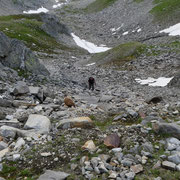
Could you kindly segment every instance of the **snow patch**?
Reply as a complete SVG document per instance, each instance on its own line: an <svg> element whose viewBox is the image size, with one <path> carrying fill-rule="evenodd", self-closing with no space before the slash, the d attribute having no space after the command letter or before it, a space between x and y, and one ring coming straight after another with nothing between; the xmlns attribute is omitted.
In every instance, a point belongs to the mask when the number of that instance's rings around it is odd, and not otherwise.
<svg viewBox="0 0 180 180"><path fill-rule="evenodd" d="M128 34L130 32L127 31L122 34L123 36Z"/></svg>
<svg viewBox="0 0 180 180"><path fill-rule="evenodd" d="M91 66L97 64L95 63L90 63L92 64L88 64L85 66Z"/></svg>
<svg viewBox="0 0 180 180"><path fill-rule="evenodd" d="M83 39L81 39L73 33L71 33L72 36L76 44L80 47L85 49L90 53L97 53L104 52L110 49L111 49L111 48L99 46L96 45Z"/></svg>
<svg viewBox="0 0 180 180"><path fill-rule="evenodd" d="M160 77L157 79L149 77L148 79L142 80L138 78L136 79L135 80L142 85L146 85L146 84L150 86L157 86L164 87L170 82L173 77L170 78Z"/></svg>
<svg viewBox="0 0 180 180"><path fill-rule="evenodd" d="M168 28L160 31L160 33L164 33L162 32L167 33L171 36L175 36L180 35L180 23L176 24L172 26L171 26Z"/></svg>
<svg viewBox="0 0 180 180"><path fill-rule="evenodd" d="M47 13L49 10L43 7L40 8L36 10L23 11L24 14L34 14L43 13L41 12Z"/></svg>
<svg viewBox="0 0 180 180"><path fill-rule="evenodd" d="M53 8L63 7L62 6L66 3L60 3L56 5L53 5Z"/></svg>

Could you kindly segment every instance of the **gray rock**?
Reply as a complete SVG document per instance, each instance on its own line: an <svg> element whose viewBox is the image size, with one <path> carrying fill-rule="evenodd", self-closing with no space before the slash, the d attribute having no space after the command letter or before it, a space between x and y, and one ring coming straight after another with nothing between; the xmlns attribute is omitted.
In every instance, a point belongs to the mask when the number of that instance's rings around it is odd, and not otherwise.
<svg viewBox="0 0 180 180"><path fill-rule="evenodd" d="M0 135L6 138L13 138L14 139L16 135L16 133L15 128L7 126L2 126L0 129Z"/></svg>
<svg viewBox="0 0 180 180"><path fill-rule="evenodd" d="M43 134L49 133L51 125L50 120L45 116L40 115L36 114L31 114L28 119L25 125L24 126L25 129L34 129L39 132Z"/></svg>
<svg viewBox="0 0 180 180"><path fill-rule="evenodd" d="M178 165L179 163L180 165L180 152L173 155L169 156L168 157L168 161L172 162Z"/></svg>
<svg viewBox="0 0 180 180"><path fill-rule="evenodd" d="M15 96L20 95L26 94L29 93L29 88L26 84L26 83L22 81L18 81L13 91L13 93Z"/></svg>
<svg viewBox="0 0 180 180"><path fill-rule="evenodd" d="M168 161L163 161L162 163L162 167L170 170L175 170L176 168L176 164Z"/></svg>
<svg viewBox="0 0 180 180"><path fill-rule="evenodd" d="M180 86L180 73L179 73L177 74L173 77L173 78L168 84L169 87L175 87L179 88Z"/></svg>
<svg viewBox="0 0 180 180"><path fill-rule="evenodd" d="M99 164L98 168L101 173L107 173L108 171L105 167L104 163L103 162L99 162Z"/></svg>
<svg viewBox="0 0 180 180"><path fill-rule="evenodd" d="M8 147L8 144L2 141L0 141L0 151Z"/></svg>
<svg viewBox="0 0 180 180"><path fill-rule="evenodd" d="M170 134L170 135L179 139L180 139L180 126L174 123L156 123L158 122L152 124L152 126L153 130L157 133L161 133Z"/></svg>
<svg viewBox="0 0 180 180"><path fill-rule="evenodd" d="M59 171L45 170L47 171L36 180L51 180L49 179L58 180L64 180L71 174L68 174L64 172Z"/></svg>
<svg viewBox="0 0 180 180"><path fill-rule="evenodd" d="M7 66L14 69L20 69L24 71L27 71L32 73L37 74L49 75L49 73L42 63L41 65L34 53L24 45L24 43L16 39L9 39L4 33L0 32L0 62L5 66Z"/></svg>
<svg viewBox="0 0 180 180"><path fill-rule="evenodd" d="M1 126L5 125L17 128L20 128L21 125L19 121L15 119L10 120L8 121L9 120L4 120L0 121L0 126Z"/></svg>
<svg viewBox="0 0 180 180"><path fill-rule="evenodd" d="M125 166L129 167L134 163L128 159L123 159L121 162L122 165Z"/></svg>
<svg viewBox="0 0 180 180"><path fill-rule="evenodd" d="M133 180L135 176L135 173L133 172L128 172L130 173L126 173L125 176L128 180Z"/></svg>
<svg viewBox="0 0 180 180"><path fill-rule="evenodd" d="M180 164L176 166L177 171L180 171Z"/></svg>
<svg viewBox="0 0 180 180"><path fill-rule="evenodd" d="M99 100L99 102L110 102L114 97L115 96L103 95L102 95Z"/></svg>
<svg viewBox="0 0 180 180"><path fill-rule="evenodd" d="M12 107L12 102L8 100L0 98L0 107Z"/></svg>
<svg viewBox="0 0 180 180"><path fill-rule="evenodd" d="M30 94L35 95L37 95L39 91L40 88L38 87L29 86L29 90Z"/></svg>

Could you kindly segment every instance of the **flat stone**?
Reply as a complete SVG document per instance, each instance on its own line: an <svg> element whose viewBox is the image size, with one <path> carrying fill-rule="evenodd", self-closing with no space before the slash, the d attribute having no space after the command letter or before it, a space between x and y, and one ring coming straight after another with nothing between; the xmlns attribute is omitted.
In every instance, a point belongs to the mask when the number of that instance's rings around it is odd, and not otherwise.
<svg viewBox="0 0 180 180"><path fill-rule="evenodd" d="M7 148L0 151L0 158L4 157L6 154L7 153L9 152L9 148Z"/></svg>
<svg viewBox="0 0 180 180"><path fill-rule="evenodd" d="M30 94L35 95L37 95L40 89L40 87L37 87L29 86L29 90Z"/></svg>
<svg viewBox="0 0 180 180"><path fill-rule="evenodd" d="M176 168L176 164L168 161L163 161L162 163L162 167L170 170L175 170Z"/></svg>
<svg viewBox="0 0 180 180"><path fill-rule="evenodd" d="M140 164L132 166L131 165L131 170L136 174L137 174L143 171L143 166Z"/></svg>
<svg viewBox="0 0 180 180"><path fill-rule="evenodd" d="M70 119L65 119L61 121L60 121L57 128L60 129L60 128L65 129L77 127L84 128L90 128L94 127L94 123L93 122L89 117L79 117Z"/></svg>
<svg viewBox="0 0 180 180"><path fill-rule="evenodd" d="M34 129L43 134L45 134L49 133L51 124L49 119L45 116L40 115L36 114L32 114L30 115L29 116L29 117L25 125L24 126L25 129Z"/></svg>
<svg viewBox="0 0 180 180"><path fill-rule="evenodd" d="M59 171L45 170L47 171L36 180L51 180L49 179L58 180L64 180L69 176L71 175L64 172Z"/></svg>

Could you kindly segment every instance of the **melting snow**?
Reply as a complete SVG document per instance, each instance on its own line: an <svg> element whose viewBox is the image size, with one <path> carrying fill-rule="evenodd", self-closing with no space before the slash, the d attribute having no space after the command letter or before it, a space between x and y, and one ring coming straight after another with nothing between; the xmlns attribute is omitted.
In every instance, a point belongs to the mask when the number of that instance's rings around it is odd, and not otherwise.
<svg viewBox="0 0 180 180"><path fill-rule="evenodd" d="M139 79L135 79L136 81L142 85L148 84L150 86L158 86L163 87L167 85L173 77L170 78L160 77L157 79L155 79L150 77L147 79L143 80Z"/></svg>
<svg viewBox="0 0 180 180"><path fill-rule="evenodd" d="M88 64L85 66L91 66L97 64L95 63L90 63L92 64Z"/></svg>
<svg viewBox="0 0 180 180"><path fill-rule="evenodd" d="M47 13L49 10L43 7L40 8L36 10L23 11L24 14L37 14L42 12Z"/></svg>
<svg viewBox="0 0 180 180"><path fill-rule="evenodd" d="M96 45L83 39L81 39L73 33L71 33L72 36L76 44L80 47L85 49L90 53L97 53L106 51L110 49L111 49L111 48L99 46L99 47Z"/></svg>
<svg viewBox="0 0 180 180"><path fill-rule="evenodd" d="M127 35L128 33L128 31L127 31L122 34L123 35Z"/></svg>
<svg viewBox="0 0 180 180"><path fill-rule="evenodd" d="M140 28L136 31L139 32L143 30Z"/></svg>
<svg viewBox="0 0 180 180"><path fill-rule="evenodd" d="M57 8L62 6L66 3L60 3L56 5L53 5L53 8Z"/></svg>
<svg viewBox="0 0 180 180"><path fill-rule="evenodd" d="M177 24L172 26L171 26L168 28L160 31L160 33L164 33L162 32L166 33L169 33L170 36L175 36L180 35L180 23Z"/></svg>

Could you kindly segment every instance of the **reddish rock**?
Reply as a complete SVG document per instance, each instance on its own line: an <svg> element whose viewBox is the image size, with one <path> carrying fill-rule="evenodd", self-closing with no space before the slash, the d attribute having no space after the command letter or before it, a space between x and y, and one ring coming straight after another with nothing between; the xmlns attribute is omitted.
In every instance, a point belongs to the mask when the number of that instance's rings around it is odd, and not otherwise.
<svg viewBox="0 0 180 180"><path fill-rule="evenodd" d="M64 100L65 105L69 107L73 107L71 106L75 107L75 103L73 101L70 97L65 97Z"/></svg>
<svg viewBox="0 0 180 180"><path fill-rule="evenodd" d="M112 134L108 136L104 139L104 143L107 147L111 148L115 148L119 147L120 143L120 139L118 135L115 133L113 134Z"/></svg>

